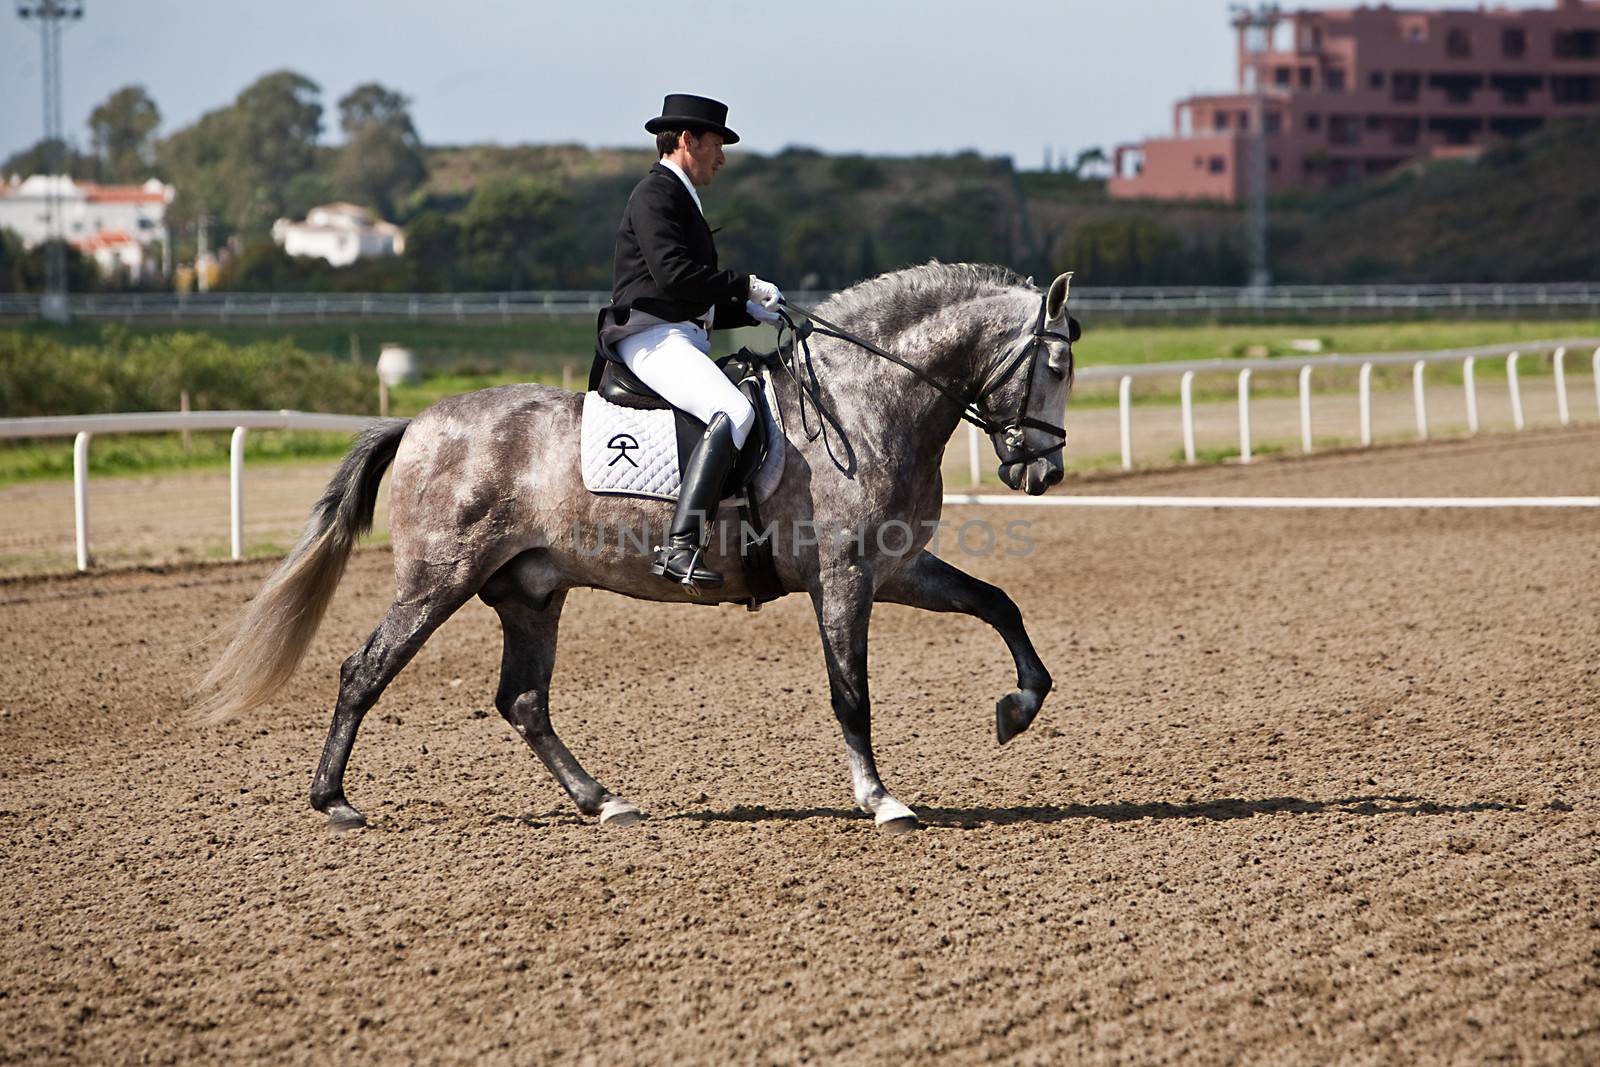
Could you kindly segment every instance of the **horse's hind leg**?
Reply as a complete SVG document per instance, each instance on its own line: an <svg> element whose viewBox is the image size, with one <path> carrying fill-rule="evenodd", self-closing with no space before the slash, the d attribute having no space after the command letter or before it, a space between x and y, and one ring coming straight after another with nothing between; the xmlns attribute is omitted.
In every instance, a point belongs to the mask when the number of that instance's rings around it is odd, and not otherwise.
<svg viewBox="0 0 1600 1067"><path fill-rule="evenodd" d="M876 599L939 612L957 612L972 615L991 625L1002 636L1014 658L1018 676L1018 689L1002 698L996 706L996 729L998 742L1004 744L1031 725L1053 683L1029 638L1018 607L1004 591L971 576L923 550L878 588Z"/></svg>
<svg viewBox="0 0 1600 1067"><path fill-rule="evenodd" d="M584 815L598 815L602 824L614 826L628 825L642 818L636 806L607 790L586 772L551 727L548 702L549 686L555 657L559 619L566 592L555 591L537 605L521 598L491 601L502 622L504 638L502 665L496 704L503 717L523 737Z"/></svg>
<svg viewBox="0 0 1600 1067"><path fill-rule="evenodd" d="M311 801L313 808L326 814L336 830L365 826L366 818L345 798L343 781L356 733L365 714L377 701L382 692L439 626L474 594L472 588L435 589L420 599L396 599L363 646L344 661L341 669L339 694L330 728L312 786Z"/></svg>

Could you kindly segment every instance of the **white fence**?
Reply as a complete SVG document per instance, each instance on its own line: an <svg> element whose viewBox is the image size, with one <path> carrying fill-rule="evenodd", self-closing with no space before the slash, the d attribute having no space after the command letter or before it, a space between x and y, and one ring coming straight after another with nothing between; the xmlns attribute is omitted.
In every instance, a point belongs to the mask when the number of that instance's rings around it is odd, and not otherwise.
<svg viewBox="0 0 1600 1067"><path fill-rule="evenodd" d="M1118 381L1122 468L1132 468L1131 386L1135 377L1180 375L1180 413L1186 463L1196 462L1192 385L1196 373L1230 372L1238 375L1240 462L1251 462L1250 378L1257 370L1298 371L1302 451L1312 452L1311 388L1317 368L1358 368L1361 443L1371 445L1371 371L1378 365L1411 365L1418 439L1428 438L1428 419L1423 388L1428 364L1462 363L1469 432L1478 431L1475 363L1483 358L1504 358L1515 429L1525 428L1517 366L1521 352L1552 351L1559 422L1566 426L1572 421L1566 381L1566 352L1591 346L1597 406L1600 402L1600 339L1591 338L1427 352L1316 356L1293 359L1219 360L1084 368L1076 374L1079 381L1112 380ZM244 558L244 446L249 429L313 430L355 433L373 423L371 417L282 411L218 411L141 413L0 419L0 439L74 436L74 504L77 569L84 572L90 567L88 453L95 434L232 430L230 454L230 521L232 558ZM1425 499L1392 500L1343 498L1251 498L1250 507L1553 506L1600 507L1600 498L1567 497L1559 498L1496 498L1497 502L1476 504ZM1041 503L1068 506L1235 506L1217 498L1162 498L1170 503L1155 505L1147 498L1054 496L1037 498L952 494L946 503ZM973 486L980 484L982 452L979 431L969 424L968 455Z"/></svg>
<svg viewBox="0 0 1600 1067"><path fill-rule="evenodd" d="M222 430L232 430L230 453L230 515L232 559L243 559L244 467L244 446L249 429L309 430L356 432L373 423L370 417L283 411L182 412L140 413L0 419L0 439L74 436L74 505L77 570L86 572L90 564L89 538L88 449L94 434Z"/></svg>
<svg viewBox="0 0 1600 1067"><path fill-rule="evenodd" d="M1118 381L1121 458L1123 470L1133 467L1132 385L1135 377L1180 376L1180 414L1186 463L1196 463L1193 397L1193 383L1196 373L1229 373L1237 375L1239 449L1241 463L1253 459L1250 414L1252 374L1257 371L1298 371L1301 451L1313 451L1312 383L1316 369L1358 369L1359 435L1362 446L1372 445L1372 369L1376 366L1410 366L1417 439L1429 437L1425 387L1428 365L1462 363L1469 434L1478 432L1475 367L1480 359L1504 358L1514 427L1520 431L1525 425L1520 386L1519 361L1523 352L1551 352L1559 422L1564 426L1571 423L1566 370L1567 353L1590 349L1598 405L1600 401L1600 339L1583 338L1446 350L1355 355L1335 354L1285 359L1213 360L1083 368L1076 373L1076 381ZM969 459L975 484L978 476L978 452L974 441L969 440Z"/></svg>
<svg viewBox="0 0 1600 1067"><path fill-rule="evenodd" d="M1074 311L1125 316L1350 313L1541 311L1600 315L1600 283L1579 282L1555 284L1380 286L1172 287L1073 287ZM610 301L609 291L552 290L493 293L129 293L72 294L69 299L73 316L93 320L213 321L299 319L511 319L564 314L592 316ZM37 294L0 295L0 317L39 317L41 298ZM795 292L789 295L802 305L813 305L828 297L826 292Z"/></svg>

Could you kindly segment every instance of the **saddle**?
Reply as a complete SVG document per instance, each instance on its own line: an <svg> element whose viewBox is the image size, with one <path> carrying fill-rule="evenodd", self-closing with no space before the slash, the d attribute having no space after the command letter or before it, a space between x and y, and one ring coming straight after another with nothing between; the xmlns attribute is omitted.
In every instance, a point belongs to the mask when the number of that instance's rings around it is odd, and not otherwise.
<svg viewBox="0 0 1600 1067"><path fill-rule="evenodd" d="M617 360L604 359L592 375L584 410L585 482L591 491L676 499L678 476L706 429L705 423L680 409L676 409ZM771 540L760 514L758 487L765 483L769 493L776 472L768 470L769 455L780 431L764 391L760 371L774 356L744 350L716 361L717 366L751 403L757 419L720 493L721 500L737 503L741 520L740 550L750 596L746 603L750 611L785 594L773 563ZM607 469L615 468L618 478L613 488L603 484L599 474L602 458ZM675 441L675 457L665 438L668 418ZM642 470L634 458L635 451L646 458ZM621 466L623 460L633 467L631 471Z"/></svg>
<svg viewBox="0 0 1600 1067"><path fill-rule="evenodd" d="M761 355L743 350L715 361L718 367L751 404L756 414L756 421L722 490L721 498L726 499L744 494L766 461L771 433L771 416L764 398L757 369L764 359ZM605 360L595 390L603 400L619 406L639 410L669 410L673 411L679 468L683 467L706 428L706 423L669 404L619 361Z"/></svg>

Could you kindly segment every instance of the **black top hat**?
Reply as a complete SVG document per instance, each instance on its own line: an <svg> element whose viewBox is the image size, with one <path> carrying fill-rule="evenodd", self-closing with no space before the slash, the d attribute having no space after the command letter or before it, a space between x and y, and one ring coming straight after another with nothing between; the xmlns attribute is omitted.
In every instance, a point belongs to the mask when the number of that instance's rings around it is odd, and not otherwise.
<svg viewBox="0 0 1600 1067"><path fill-rule="evenodd" d="M681 129L716 132L722 135L725 145L738 144L739 136L725 125L727 114L727 105L708 98L687 94L670 94L665 97L661 115L647 121L644 128L651 133L657 133L669 129Z"/></svg>

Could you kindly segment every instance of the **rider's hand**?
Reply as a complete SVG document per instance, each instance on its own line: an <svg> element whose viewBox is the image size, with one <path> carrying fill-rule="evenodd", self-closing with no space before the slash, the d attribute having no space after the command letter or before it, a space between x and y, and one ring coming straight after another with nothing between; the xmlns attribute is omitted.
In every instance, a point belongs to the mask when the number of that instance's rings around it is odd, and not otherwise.
<svg viewBox="0 0 1600 1067"><path fill-rule="evenodd" d="M783 296L777 286L754 275L749 276L749 299L767 309L775 308Z"/></svg>
<svg viewBox="0 0 1600 1067"><path fill-rule="evenodd" d="M780 315L775 311L762 306L754 300L746 300L746 312L759 323L777 324L782 321Z"/></svg>

